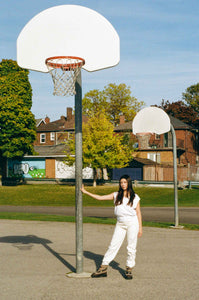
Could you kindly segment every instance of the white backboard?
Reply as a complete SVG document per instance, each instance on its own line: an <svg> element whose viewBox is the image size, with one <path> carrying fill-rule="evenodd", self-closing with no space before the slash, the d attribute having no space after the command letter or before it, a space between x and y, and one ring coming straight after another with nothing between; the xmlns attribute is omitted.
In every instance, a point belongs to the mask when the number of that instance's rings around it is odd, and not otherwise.
<svg viewBox="0 0 199 300"><path fill-rule="evenodd" d="M170 119L168 115L161 108L153 107L146 107L138 112L135 117L132 124L133 134L142 133L151 133L162 134L170 131Z"/></svg>
<svg viewBox="0 0 199 300"><path fill-rule="evenodd" d="M95 11L85 7L76 5L62 5L58 6L52 7L43 11L32 18L22 30L17 39L17 62L19 66L27 69L44 72L48 72L45 62L46 58L54 56L75 56L83 58L85 61L84 69L88 71L94 71L107 68L112 67L118 64L120 59L120 45L119 36L109 21L101 15Z"/></svg>

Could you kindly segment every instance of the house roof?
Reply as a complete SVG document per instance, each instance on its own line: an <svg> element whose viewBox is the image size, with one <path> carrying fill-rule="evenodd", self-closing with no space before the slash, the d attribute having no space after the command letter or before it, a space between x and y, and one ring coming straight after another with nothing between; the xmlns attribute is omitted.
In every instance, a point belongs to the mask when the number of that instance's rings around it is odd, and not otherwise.
<svg viewBox="0 0 199 300"><path fill-rule="evenodd" d="M130 122L125 122L127 123L120 124L114 128L114 131L118 132L121 131L132 131L132 121L128 121Z"/></svg>
<svg viewBox="0 0 199 300"><path fill-rule="evenodd" d="M173 125L174 129L183 129L192 130L193 128L193 127L185 123L178 119L174 118L174 117L169 115L170 120L172 125ZM119 125L115 127L114 131L118 132L125 131L132 131L132 121L127 122L122 124L119 124Z"/></svg>
<svg viewBox="0 0 199 300"><path fill-rule="evenodd" d="M46 146L34 146L34 149L37 154L38 155L31 155L32 158L33 156L35 157L64 157L67 155L64 152L68 149L66 144L58 144L60 145ZM26 155L26 157L30 156L30 155Z"/></svg>
<svg viewBox="0 0 199 300"><path fill-rule="evenodd" d="M169 115L169 116L171 123L175 129L189 129L189 130L193 129L193 127L185 123L180 120L173 117L174 116Z"/></svg>
<svg viewBox="0 0 199 300"><path fill-rule="evenodd" d="M67 118L63 116L60 119L49 123L45 124L42 125L37 128L37 132L50 132L63 131L67 131L71 130L74 131L75 125L75 119L73 115L72 118L73 119L67 120ZM87 117L83 115L82 118L82 122L85 123L89 120L88 119Z"/></svg>
<svg viewBox="0 0 199 300"><path fill-rule="evenodd" d="M60 131L61 127L63 130L63 126L58 125L60 124L55 124L52 122L50 123L41 125L38 129L37 127L37 132L51 132Z"/></svg>
<svg viewBox="0 0 199 300"><path fill-rule="evenodd" d="M34 120L36 121L36 127L38 127L43 121L45 124L45 120L41 118L39 119Z"/></svg>
<svg viewBox="0 0 199 300"><path fill-rule="evenodd" d="M137 157L133 157L135 158L133 160L141 164L146 165L157 165L158 163L149 159Z"/></svg>

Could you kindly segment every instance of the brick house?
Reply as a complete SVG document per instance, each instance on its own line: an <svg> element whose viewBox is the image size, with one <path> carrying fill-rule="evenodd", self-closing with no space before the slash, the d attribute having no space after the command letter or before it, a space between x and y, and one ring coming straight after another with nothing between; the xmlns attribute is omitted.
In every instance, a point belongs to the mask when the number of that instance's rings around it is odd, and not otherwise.
<svg viewBox="0 0 199 300"><path fill-rule="evenodd" d="M131 139L135 141L134 147L138 149L133 153L134 159L142 159L143 168L145 168L145 172L142 170L143 175L142 180L153 180L166 181L173 180L173 159L172 136L171 132L166 133L161 135L153 134L150 136L143 136L136 140L136 138L132 133L132 122L125 122L124 116L121 116L119 125L114 130L119 134L127 134ZM171 116L170 115L170 120L175 130L176 136L177 153L178 175L178 181L191 180L199 180L199 135L198 130L194 128ZM152 163L149 168L150 161L155 162L155 167ZM146 164L146 159L149 162ZM146 172L147 169L151 171Z"/></svg>
<svg viewBox="0 0 199 300"><path fill-rule="evenodd" d="M75 128L75 118L72 112L72 108L67 108L67 113L66 117L62 115L59 120L51 122L49 118L41 119L36 120L37 132L36 139L34 145L35 155L26 155L20 160L8 159L6 164L5 173L7 178L15 178L22 177L26 182L34 180L53 180L57 182L64 180L75 180L75 167L66 165L64 162L66 156L65 151L67 151L67 145L63 143L68 140L74 132ZM93 176L93 170L90 168L83 168L83 178L86 179L92 180ZM87 122L88 118L83 115L82 120L83 122Z"/></svg>
<svg viewBox="0 0 199 300"><path fill-rule="evenodd" d="M181 165L195 165L199 163L199 158L198 139L198 135L196 129L171 116L170 115L170 120L175 130L176 135L177 155L177 163ZM153 134L148 141L144 148L141 141L137 141L139 142L139 153L138 157L147 158L155 161L161 163L172 164L173 160L172 137L171 131L161 135Z"/></svg>
<svg viewBox="0 0 199 300"><path fill-rule="evenodd" d="M155 134L137 139L132 133L132 122L125 122L125 116L120 116L120 124L114 129L116 133L129 136L134 142L134 147L136 151L132 153L134 158L130 163L129 168L119 169L113 169L113 179L117 179L121 172L129 173L132 178L139 180L173 181L173 159L172 136L170 132L160 135ZM193 180L199 180L199 158L198 135L197 130L177 119L173 117L170 117L171 122L175 130L176 136L177 152L178 174L178 181ZM37 129L37 138L35 142L35 147L40 146L37 150L41 148L45 149L49 151L49 146L56 147L69 139L74 132L75 123L75 119L72 113L72 108L67 108L67 115L59 118L61 119L51 122L47 116L44 121L40 123ZM83 122L87 122L88 118L83 116Z"/></svg>
<svg viewBox="0 0 199 300"><path fill-rule="evenodd" d="M62 162L65 156L64 152L67 146L62 143L69 139L74 132L75 123L75 119L72 113L72 108L67 108L67 112L66 116L61 116L59 120L51 122L48 117L37 120L37 137L34 146L37 155L29 156L25 156L22 161L16 161L8 160L7 167L7 177L15 176L22 173L25 179L50 178L57 180L66 179L73 179L75 175L75 171L74 167L68 167ZM119 125L114 130L117 134L129 136L133 143L133 158L128 167L120 169L114 169L112 179L118 179L121 174L128 173L134 180L145 181L173 181L173 158L172 137L171 132L160 135L155 134L137 139L132 133L132 122L125 122L125 117L121 116ZM198 130L170 116L171 122L175 130L176 136L177 152L178 174L178 181L199 180L199 145ZM93 175L91 167L83 169L83 177L86 179L92 179ZM87 122L88 118L85 116L82 117L83 122Z"/></svg>
<svg viewBox="0 0 199 300"><path fill-rule="evenodd" d="M45 122L40 122L38 126L37 127L37 134L36 139L34 143L34 146L49 146L58 145L68 140L74 132L75 126L75 117L72 113L72 108L67 108L67 113L65 118L65 116L61 116L58 120L52 122L51 123L49 118L47 116L44 121ZM87 122L88 118L86 116L82 116L82 123Z"/></svg>

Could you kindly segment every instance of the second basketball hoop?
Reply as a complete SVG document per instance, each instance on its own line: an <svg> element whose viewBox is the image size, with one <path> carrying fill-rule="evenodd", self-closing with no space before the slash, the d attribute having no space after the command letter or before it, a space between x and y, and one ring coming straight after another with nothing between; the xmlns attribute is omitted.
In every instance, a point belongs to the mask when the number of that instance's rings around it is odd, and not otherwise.
<svg viewBox="0 0 199 300"><path fill-rule="evenodd" d="M54 90L53 94L59 96L71 96L75 94L75 85L76 79L81 70L82 66L85 64L85 60L83 58L71 56L57 56L55 57L51 57L46 59L46 65L52 77L54 85Z"/></svg>
<svg viewBox="0 0 199 300"><path fill-rule="evenodd" d="M138 140L139 147L143 149L145 149L149 148L149 141L152 133L150 132L142 132L140 133L136 133L136 136Z"/></svg>

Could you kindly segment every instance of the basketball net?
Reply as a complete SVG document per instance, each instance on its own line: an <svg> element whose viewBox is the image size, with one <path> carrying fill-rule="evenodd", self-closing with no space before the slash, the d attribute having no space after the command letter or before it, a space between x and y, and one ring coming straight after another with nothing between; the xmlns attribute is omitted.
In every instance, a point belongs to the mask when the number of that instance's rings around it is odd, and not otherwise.
<svg viewBox="0 0 199 300"><path fill-rule="evenodd" d="M136 136L138 140L139 146L139 148L149 148L149 142L151 135L151 133L149 132L143 132L141 133L136 133Z"/></svg>
<svg viewBox="0 0 199 300"><path fill-rule="evenodd" d="M54 85L54 90L53 95L62 96L72 96L76 94L75 88L75 84L77 77L78 76L80 72L82 67L85 63L84 59L78 57L66 56L56 56L58 57L53 57L47 58L45 62L49 71L50 75L51 74Z"/></svg>

